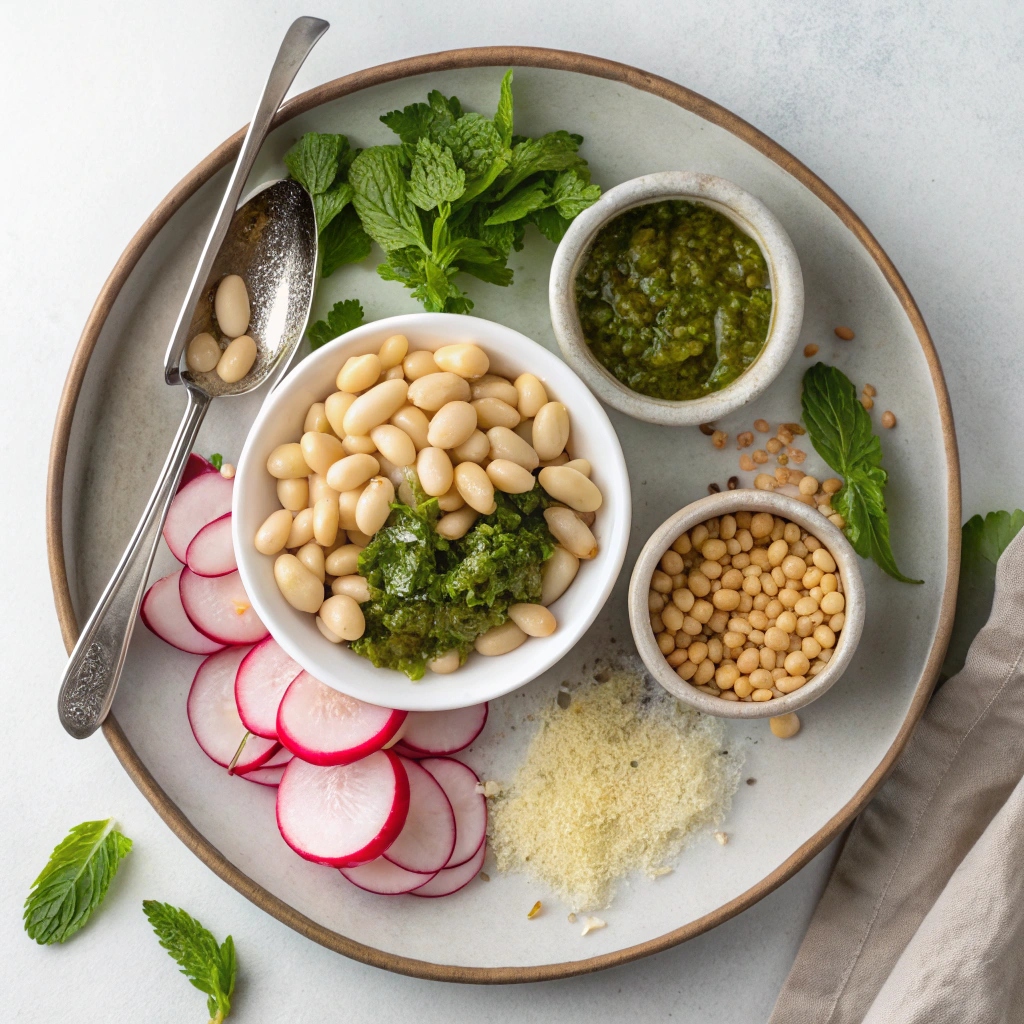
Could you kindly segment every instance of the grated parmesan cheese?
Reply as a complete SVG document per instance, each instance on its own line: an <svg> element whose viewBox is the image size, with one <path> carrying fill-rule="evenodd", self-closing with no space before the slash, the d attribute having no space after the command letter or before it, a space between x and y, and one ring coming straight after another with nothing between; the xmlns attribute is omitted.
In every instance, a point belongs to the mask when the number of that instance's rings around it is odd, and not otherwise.
<svg viewBox="0 0 1024 1024"><path fill-rule="evenodd" d="M602 681L585 684L574 690L568 708L557 704L541 714L538 728L516 777L492 803L488 837L500 871L526 871L546 883L577 912L609 906L618 879L635 869L654 877L667 873L668 865L698 833L717 827L727 812L740 777L740 758L723 753L724 727L721 721L685 708L632 668L617 667L599 674Z"/></svg>

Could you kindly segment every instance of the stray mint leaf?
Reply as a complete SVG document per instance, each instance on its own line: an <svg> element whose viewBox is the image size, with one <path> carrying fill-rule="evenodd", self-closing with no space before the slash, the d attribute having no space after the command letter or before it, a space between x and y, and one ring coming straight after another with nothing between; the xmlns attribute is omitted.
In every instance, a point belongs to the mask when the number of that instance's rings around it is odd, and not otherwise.
<svg viewBox="0 0 1024 1024"><path fill-rule="evenodd" d="M161 902L144 900L143 909L159 940L161 946L168 951L192 985L207 995L207 1005L211 1024L221 1024L230 1013L231 1001L235 985L237 965L233 940L230 934L219 946L213 935L199 922L183 910Z"/></svg>
<svg viewBox="0 0 1024 1024"><path fill-rule="evenodd" d="M104 898L121 860L131 849L133 842L115 829L113 819L85 822L72 828L68 835L53 851L46 866L33 884L24 906L24 927L29 936L41 944L63 943L85 925Z"/></svg>
<svg viewBox="0 0 1024 1024"><path fill-rule="evenodd" d="M882 454L879 438L873 433L870 416L858 400L854 385L839 369L818 362L806 372L803 379L802 408L810 439L815 449L844 480L843 488L832 498L832 505L846 520L845 533L860 557L873 559L887 574L902 582L919 583L923 581L908 578L898 570L890 545L889 521L884 499L887 474L881 466Z"/></svg>
<svg viewBox="0 0 1024 1024"><path fill-rule="evenodd" d="M372 242L364 230L358 215L353 206L347 206L341 213L333 219L320 235L320 244L322 255L321 276L327 278L341 266L362 261L370 254Z"/></svg>
<svg viewBox="0 0 1024 1024"><path fill-rule="evenodd" d="M335 182L342 157L350 148L347 136L334 134L306 133L285 155L284 162L290 174L314 197L328 191Z"/></svg>
<svg viewBox="0 0 1024 1024"><path fill-rule="evenodd" d="M364 311L359 301L354 298L336 303L324 320L317 321L307 329L311 350L315 350L332 340L364 323Z"/></svg>
<svg viewBox="0 0 1024 1024"><path fill-rule="evenodd" d="M1018 509L1011 513L1004 511L989 512L984 518L977 514L963 525L959 585L953 629L941 673L947 677L954 675L963 667L970 645L989 617L994 595L996 564L1001 554L1024 525L1024 511Z"/></svg>
<svg viewBox="0 0 1024 1024"><path fill-rule="evenodd" d="M210 456L210 464L218 471L223 467L223 456L219 453L215 453Z"/></svg>

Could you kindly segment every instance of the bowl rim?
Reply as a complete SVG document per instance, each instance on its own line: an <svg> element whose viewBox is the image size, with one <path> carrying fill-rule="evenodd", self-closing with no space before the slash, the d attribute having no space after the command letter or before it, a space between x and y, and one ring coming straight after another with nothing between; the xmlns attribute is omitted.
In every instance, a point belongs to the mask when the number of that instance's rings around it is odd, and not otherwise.
<svg viewBox="0 0 1024 1024"><path fill-rule="evenodd" d="M688 504L668 518L652 533L636 561L629 585L628 608L630 625L637 648L645 665L659 683L675 697L701 712L723 718L754 719L777 717L803 708L826 693L838 680L851 662L862 635L866 610L866 594L857 554L842 531L816 510L790 496L766 490L739 489L711 495ZM817 538L836 560L843 586L846 619L827 667L799 689L782 697L763 702L728 701L702 692L677 676L658 647L650 624L647 603L650 579L660 559L679 534L713 517L748 510L754 512L767 511L795 522Z"/></svg>
<svg viewBox="0 0 1024 1024"><path fill-rule="evenodd" d="M804 287L801 266L791 239L776 215L758 198L727 179L701 172L676 170L656 172L631 179L610 189L573 221L555 252L549 277L549 307L554 333L566 361L600 398L617 410L649 423L680 426L712 422L755 399L771 385L794 352L801 332L804 306ZM633 391L614 377L593 355L583 335L575 303L575 281L579 269L599 231L616 216L635 207L666 199L688 199L716 209L756 240L767 262L773 297L772 314L764 346L752 364L723 389L703 398L675 401L655 398Z"/></svg>
<svg viewBox="0 0 1024 1024"><path fill-rule="evenodd" d="M629 540L632 515L632 501L624 454L608 415L584 383L557 355L518 331L496 322L466 315L420 312L379 319L343 334L302 359L270 392L249 430L237 463L232 502L232 528L240 576L255 610L280 646L304 669L340 691L367 702L416 711L450 710L492 700L525 685L566 656L596 619L608 599L622 569ZM341 659L343 667L327 670L328 644L336 656L337 648L317 633L312 652L268 592L264 577L267 557L258 553L244 534L249 515L241 509L264 471L263 460L254 453L275 419L298 391L310 392L309 379L320 375L323 381L314 389L317 394L331 390L336 369L328 369L345 351L375 351L384 338L397 333L407 334L416 347L436 348L447 342L441 336L450 333L452 340L475 340L493 355L499 354L524 366L532 359L531 371L549 383L555 396L564 392L566 381L579 390L570 402L586 404L572 415L580 435L597 435L603 458L601 469L606 478L604 507L611 513L596 562L604 557L588 586L585 614L559 619L559 629L548 638L531 638L532 661L515 672L498 670L499 657L487 677L491 685L474 689L472 696L456 697L451 682L461 675L427 676L427 683L387 690L387 672L354 655ZM405 685L410 681L397 671L394 676Z"/></svg>

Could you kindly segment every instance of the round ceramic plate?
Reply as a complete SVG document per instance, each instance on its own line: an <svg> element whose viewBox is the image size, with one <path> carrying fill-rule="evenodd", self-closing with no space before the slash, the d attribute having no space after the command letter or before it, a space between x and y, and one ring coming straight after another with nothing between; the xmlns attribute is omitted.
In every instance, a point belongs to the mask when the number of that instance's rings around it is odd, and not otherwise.
<svg viewBox="0 0 1024 1024"><path fill-rule="evenodd" d="M574 54L517 47L446 52L379 67L334 81L296 98L280 113L249 184L284 175L282 155L303 131L345 132L357 146L393 141L378 115L422 99L431 88L458 95L467 109L493 112L503 67L515 66L516 131L530 136L563 127L582 134L595 181L606 187L644 173L667 169L697 170L723 176L762 199L781 220L796 246L805 275L806 313L800 346L813 342L857 383L877 386L876 411L893 408L900 424L883 438L895 553L905 573L926 579L922 586L901 585L865 563L868 609L863 639L849 671L829 693L801 713L805 728L793 742L774 740L765 722L728 722L728 747L745 757L744 780L725 823L728 846L704 836L684 853L672 875L629 878L603 916L609 927L582 937L537 881L492 870L450 900L375 897L349 886L333 871L302 861L286 848L274 825L274 791L230 778L205 758L189 733L184 698L199 659L173 651L139 626L105 734L124 766L177 835L213 870L267 911L320 943L365 962L426 978L488 982L541 980L599 969L655 952L713 927L766 895L832 840L863 806L897 756L928 699L948 638L957 578L960 508L955 435L941 371L921 316L894 267L859 219L826 185L777 145L730 113L680 86L625 66ZM73 362L56 423L50 471L49 552L58 613L69 647L131 534L179 418L185 396L162 383L162 353L240 139L238 134L205 160L162 202L129 246L98 299ZM695 428L669 429L610 413L629 466L634 499L632 538L624 569L603 614L569 656L531 684L493 703L487 728L465 757L485 778L508 779L524 752L537 710L553 701L560 682L592 674L596 654L632 650L625 593L633 561L651 531L668 515L738 472L735 447L720 452ZM525 250L513 256L514 286L469 285L476 315L502 322L557 352L548 319L547 282L553 246L531 230ZM373 260L338 272L319 289L314 317L343 297L360 297L371 319L418 309L401 287L378 279ZM733 436L760 416L774 423L799 419L799 381L808 361L798 354L764 397L719 424ZM264 394L213 404L197 449L236 457ZM845 344L832 335L837 323L853 326L858 338ZM552 911L530 921L525 913L540 897ZM154 573L171 570L170 554L161 551ZM812 451L803 469L823 472Z"/></svg>

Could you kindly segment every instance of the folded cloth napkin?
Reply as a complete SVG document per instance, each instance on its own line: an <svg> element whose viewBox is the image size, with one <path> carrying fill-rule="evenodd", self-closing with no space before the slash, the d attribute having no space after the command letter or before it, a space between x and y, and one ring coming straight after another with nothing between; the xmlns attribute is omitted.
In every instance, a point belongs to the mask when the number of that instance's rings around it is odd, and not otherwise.
<svg viewBox="0 0 1024 1024"><path fill-rule="evenodd" d="M1004 552L997 566L995 596L990 620L974 641L963 669L937 692L890 776L853 826L768 1024L986 1024L1024 1020L1024 607L1024 534L1022 530Z"/></svg>

